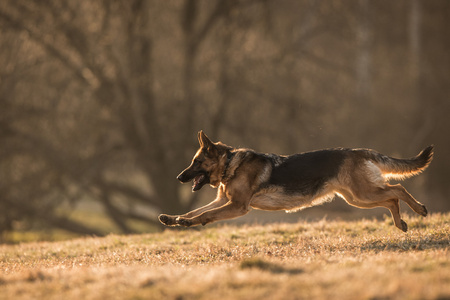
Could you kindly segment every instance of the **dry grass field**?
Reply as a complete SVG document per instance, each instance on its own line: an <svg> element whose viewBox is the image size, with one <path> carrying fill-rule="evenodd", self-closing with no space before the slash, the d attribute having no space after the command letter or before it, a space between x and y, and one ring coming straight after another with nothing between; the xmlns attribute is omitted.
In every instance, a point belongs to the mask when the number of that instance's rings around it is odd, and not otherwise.
<svg viewBox="0 0 450 300"><path fill-rule="evenodd" d="M196 229L178 230L168 229L160 233L129 236L110 235L104 238L82 238L59 242L37 242L0 246L0 299L241 299L450 299L450 214L435 214L426 218L416 217L406 218L410 231L405 234L393 226L389 217L384 220L364 220L353 222L335 221L303 222L292 224L283 223L266 225L220 225Z"/></svg>

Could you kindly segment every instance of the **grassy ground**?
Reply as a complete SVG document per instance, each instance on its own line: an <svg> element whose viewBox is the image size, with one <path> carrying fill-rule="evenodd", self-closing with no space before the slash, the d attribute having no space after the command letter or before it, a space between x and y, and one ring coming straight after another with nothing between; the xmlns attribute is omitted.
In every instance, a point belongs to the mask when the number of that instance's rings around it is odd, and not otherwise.
<svg viewBox="0 0 450 300"><path fill-rule="evenodd" d="M84 238L58 242L36 242L0 246L0 299L244 299L450 299L450 214L435 214L425 218L406 218L410 231L405 234L394 227L390 219L382 221L364 220L353 222L325 221L309 223L258 225L221 225L196 229L178 230L168 229L161 233L127 236L110 235L104 238Z"/></svg>

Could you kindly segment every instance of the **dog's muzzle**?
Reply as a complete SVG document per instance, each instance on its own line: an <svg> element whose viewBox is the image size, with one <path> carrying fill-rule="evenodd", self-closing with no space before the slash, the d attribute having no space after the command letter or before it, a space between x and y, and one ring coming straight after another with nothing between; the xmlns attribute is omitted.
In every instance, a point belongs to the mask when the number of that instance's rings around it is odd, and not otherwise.
<svg viewBox="0 0 450 300"><path fill-rule="evenodd" d="M177 176L177 178L180 182L185 183L190 182L188 181L193 181L192 190L194 192L201 189L205 184L209 183L209 176L205 173L198 173L194 175L192 174L188 174L187 172L183 172Z"/></svg>
<svg viewBox="0 0 450 300"><path fill-rule="evenodd" d="M181 173L177 176L177 178L180 182L185 183L191 180L189 179L191 178L187 178L187 177L183 172Z"/></svg>

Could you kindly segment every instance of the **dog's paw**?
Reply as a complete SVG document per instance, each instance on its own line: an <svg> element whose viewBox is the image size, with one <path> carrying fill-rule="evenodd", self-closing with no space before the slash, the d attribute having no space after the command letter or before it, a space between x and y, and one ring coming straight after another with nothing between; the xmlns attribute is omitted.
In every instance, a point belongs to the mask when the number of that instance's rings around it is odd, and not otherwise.
<svg viewBox="0 0 450 300"><path fill-rule="evenodd" d="M181 226L188 227L192 226L192 221L190 219L182 218L177 218L177 223Z"/></svg>
<svg viewBox="0 0 450 300"><path fill-rule="evenodd" d="M405 221L401 220L401 227L403 228L399 228L404 232L407 232L408 228L407 223Z"/></svg>
<svg viewBox="0 0 450 300"><path fill-rule="evenodd" d="M160 214L158 218L161 223L167 226L175 226L177 225L176 220L177 219L173 217L165 214Z"/></svg>
<svg viewBox="0 0 450 300"><path fill-rule="evenodd" d="M422 209L420 213L420 215L423 215L421 216L426 217L428 213L427 209L426 209L425 205L421 205Z"/></svg>

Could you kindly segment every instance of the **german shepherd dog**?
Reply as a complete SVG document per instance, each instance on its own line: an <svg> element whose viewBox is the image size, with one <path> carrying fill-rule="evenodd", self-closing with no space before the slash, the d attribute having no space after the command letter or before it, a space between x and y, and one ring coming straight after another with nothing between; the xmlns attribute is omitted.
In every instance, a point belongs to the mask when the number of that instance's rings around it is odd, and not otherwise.
<svg viewBox="0 0 450 300"><path fill-rule="evenodd" d="M214 143L200 130L197 137L201 147L196 153L189 167L180 173L177 179L183 183L193 181L192 192L198 191L207 183L218 190L216 199L207 205L182 215L173 216L164 214L159 215L160 222L169 226L194 226L237 217L244 215L252 208L264 210L283 210L293 212L330 201L337 195L343 198L350 205L365 209L377 207L385 207L391 212L395 226L406 233L408 225L401 219L399 211L399 200L406 202L412 210L423 216L427 215L426 207L411 196L401 184L392 185L388 183L389 179L404 179L418 174L427 168L433 157L433 146L429 146L413 158L399 159L386 156L369 149L346 149L342 148L322 150L286 156L271 154L263 154L247 149L236 149L220 142Z"/></svg>

